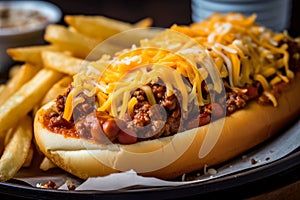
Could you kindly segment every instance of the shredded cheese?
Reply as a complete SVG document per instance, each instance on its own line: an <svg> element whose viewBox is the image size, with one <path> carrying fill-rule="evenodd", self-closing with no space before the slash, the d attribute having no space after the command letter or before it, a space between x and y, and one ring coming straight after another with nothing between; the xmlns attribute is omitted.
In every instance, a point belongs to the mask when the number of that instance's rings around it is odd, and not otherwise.
<svg viewBox="0 0 300 200"><path fill-rule="evenodd" d="M73 101L72 103L75 91L73 89L68 95L67 97L64 111L63 118L69 121L71 119L73 111Z"/></svg>
<svg viewBox="0 0 300 200"><path fill-rule="evenodd" d="M264 91L263 93L267 98L268 96L268 98L272 103L274 107L277 107L278 105L278 103L275 96L271 93L268 91Z"/></svg>
<svg viewBox="0 0 300 200"><path fill-rule="evenodd" d="M132 97L128 103L128 111L130 115L133 114L134 110L134 106L138 103L138 99L137 101L136 97Z"/></svg>
<svg viewBox="0 0 300 200"><path fill-rule="evenodd" d="M227 79L230 87L235 89L258 80L261 84L265 94L276 107L278 103L271 91L272 86L280 82L289 82L295 74L289 69L289 58L296 55L289 55L287 45L279 45L281 40L287 38L288 34L276 33L255 23L256 15L246 16L235 13L222 14L217 13L203 21L186 26L174 25L151 40L147 39L140 41L140 47L134 46L119 53L112 57L105 55L100 59L90 64L90 68L84 76L90 78L92 76L92 80L87 83L87 78L80 80L76 76L74 80L75 85L83 88L88 87L88 95L96 95L98 100L98 110L107 111L114 116L123 117L126 111L132 112L137 100L131 97L131 92L139 88L144 91L150 104L154 105L156 102L151 89L147 84L161 80L167 89L166 96L176 95L176 91L180 91L182 99L182 108L188 111L188 103L195 101L200 106L207 104L211 101L203 97L202 84L209 78L213 81L212 89L220 93L222 89L222 83L219 79ZM72 91L67 98L64 114L65 119L71 119L74 97ZM91 75L92 71L98 71L97 75ZM184 79L189 79L189 85Z"/></svg>
<svg viewBox="0 0 300 200"><path fill-rule="evenodd" d="M223 15L218 12L207 19L197 23L191 24L189 27L185 26L172 26L171 29L175 30L194 38L206 48L212 50L209 54L215 62L217 67L220 72L222 77L229 77L229 82L231 87L242 86L247 83L252 83L252 77L257 77L253 80L257 80L262 83L264 88L268 93L268 97L274 101L277 99L269 92L274 84L282 81L287 82L293 78L294 74L289 68L289 58L290 56L287 50L287 45L278 46L280 41L288 37L288 35L283 33L276 33L255 23L256 15L252 15L249 17L236 13L230 13ZM279 70L284 66L285 74L279 73ZM271 76L277 75L271 80L267 78ZM224 65L225 65L227 70L225 70Z"/></svg>

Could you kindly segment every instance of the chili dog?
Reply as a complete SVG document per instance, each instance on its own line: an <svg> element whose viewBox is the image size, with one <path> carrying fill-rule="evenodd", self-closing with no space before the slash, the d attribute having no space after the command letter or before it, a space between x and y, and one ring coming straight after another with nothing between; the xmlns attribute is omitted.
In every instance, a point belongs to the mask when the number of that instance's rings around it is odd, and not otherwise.
<svg viewBox="0 0 300 200"><path fill-rule="evenodd" d="M135 46L117 54L113 58L107 57L90 64L84 72L77 74L66 92L41 108L36 114L34 125L36 142L40 150L59 167L83 179L96 176L102 176L117 172L133 169L142 175L170 179L186 173L201 169L206 165L211 166L224 162L261 143L280 131L299 116L300 106L298 102L300 83L299 77L300 63L300 46L298 41L283 33L275 33L255 23L255 15L248 17L233 13L223 16L217 14L200 23L189 26L173 26L153 39L142 41L140 47Z"/></svg>

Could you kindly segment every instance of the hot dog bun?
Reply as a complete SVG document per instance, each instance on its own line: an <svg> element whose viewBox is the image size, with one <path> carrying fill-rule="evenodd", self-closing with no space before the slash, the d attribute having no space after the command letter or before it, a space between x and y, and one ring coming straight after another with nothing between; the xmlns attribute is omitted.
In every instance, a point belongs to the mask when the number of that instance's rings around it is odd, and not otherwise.
<svg viewBox="0 0 300 200"><path fill-rule="evenodd" d="M282 93L278 101L278 107L260 105L256 102L252 102L246 107L225 118L221 133L216 143L208 154L200 158L199 153L205 137L210 126L219 126L220 119L207 125L180 133L172 136L125 145L118 144L110 146L103 146L95 144L91 141L68 137L63 136L49 131L42 122L45 111L53 108L54 102L49 103L40 109L36 114L34 126L35 140L40 150L53 162L58 166L68 172L80 178L85 179L89 177L102 176L121 171L132 169L136 170L140 174L146 176L151 176L166 179L174 178L186 173L201 169L206 165L211 166L224 162L267 140L268 138L281 131L293 121L300 114L300 105L298 101L300 97L299 91L300 85L299 72L290 83L288 89ZM175 161L171 161L173 157Z"/></svg>

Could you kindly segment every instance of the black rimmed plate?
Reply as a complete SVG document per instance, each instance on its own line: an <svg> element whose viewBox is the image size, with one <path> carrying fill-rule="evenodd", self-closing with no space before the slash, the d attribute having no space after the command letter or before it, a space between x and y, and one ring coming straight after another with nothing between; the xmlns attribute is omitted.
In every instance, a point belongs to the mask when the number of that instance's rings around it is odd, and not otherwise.
<svg viewBox="0 0 300 200"><path fill-rule="evenodd" d="M143 200L150 199L184 199L188 197L216 199L232 198L237 199L242 199L255 196L259 194L264 193L300 180L300 147L299 147L280 159L262 165L254 166L249 169L207 180L179 186L134 188L110 191L72 191L38 188L27 185L23 182L13 179L7 182L0 182L0 196L2 200L5 197L11 198L13 197L21 199L27 198L30 199L43 199L47 200L60 199L73 199L77 200L86 199L138 199L143 198ZM264 147L275 141L283 148L282 142L288 142L291 138L290 132L298 139L299 130L299 119L282 133L285 138L290 137L284 140L275 137L261 145ZM20 170L25 174L30 174L34 173L33 176L44 177L45 174L36 173L39 170L36 170L39 157L34 158L38 160L33 160L33 165L26 173L26 169ZM58 169L53 173L46 172L47 177L54 178L54 174L66 174L62 170ZM186 175L190 179L194 179L197 172ZM296 138L290 141L294 144L299 144ZM248 151L251 152L256 151L253 149ZM259 153L262 153L257 146Z"/></svg>
<svg viewBox="0 0 300 200"><path fill-rule="evenodd" d="M150 188L121 190L105 192L97 191L71 191L36 188L18 183L2 182L0 185L1 200L4 197L11 197L37 199L73 199L77 200L86 199L138 199L143 198L143 200L150 199L181 199L189 197L200 198L208 198L213 199L218 197L223 198L227 197L232 198L234 193L234 198L245 198L260 194L267 191L286 185L300 179L300 151L298 150L281 159L268 164L238 173L203 182L180 186L172 187L164 187Z"/></svg>

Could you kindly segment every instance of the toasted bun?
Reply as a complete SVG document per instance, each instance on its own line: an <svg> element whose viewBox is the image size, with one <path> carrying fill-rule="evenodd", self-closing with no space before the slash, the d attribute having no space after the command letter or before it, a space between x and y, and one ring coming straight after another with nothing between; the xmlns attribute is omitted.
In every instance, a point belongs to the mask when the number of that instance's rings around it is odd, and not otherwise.
<svg viewBox="0 0 300 200"><path fill-rule="evenodd" d="M35 118L34 129L36 143L42 152L53 162L59 167L72 174L83 179L91 177L108 175L112 173L133 169L142 175L168 179L174 178L186 173L201 169L206 165L211 166L221 163L238 155L261 143L280 131L291 123L300 114L300 105L298 101L300 98L299 90L300 86L299 75L298 78L293 80L288 89L282 93L278 100L279 106L277 107L260 105L255 102L250 103L247 107L232 114L232 115L225 117L224 124L220 123L222 121L216 121L211 124L176 134L173 136L152 140L140 142L129 145L112 145L104 146L98 145L86 140L73 138L54 133L45 128L42 122L44 111L53 108L54 102L47 104L38 111ZM201 147L205 146L204 141L205 137L208 133L209 128L222 125L221 132L211 150L206 153L201 155Z"/></svg>

